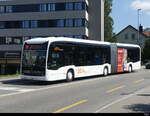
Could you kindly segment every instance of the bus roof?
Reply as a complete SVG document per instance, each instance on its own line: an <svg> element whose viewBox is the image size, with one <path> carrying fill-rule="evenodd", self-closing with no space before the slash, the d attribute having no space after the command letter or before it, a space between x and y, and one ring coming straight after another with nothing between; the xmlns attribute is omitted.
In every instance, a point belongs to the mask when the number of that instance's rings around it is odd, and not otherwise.
<svg viewBox="0 0 150 116"><path fill-rule="evenodd" d="M135 44L129 44L121 43L117 43L116 42L117 46L130 47L136 47L140 48L140 46Z"/></svg>
<svg viewBox="0 0 150 116"><path fill-rule="evenodd" d="M50 37L44 38L40 37L42 38L35 38L28 40L24 41L27 43L32 44L39 44L37 43L41 44L39 43L49 42L47 41L52 42L63 41L70 42L74 42L85 43L100 44L110 45L110 43L108 42L103 42L91 40L76 39L75 38L63 37Z"/></svg>
<svg viewBox="0 0 150 116"><path fill-rule="evenodd" d="M74 42L85 43L98 44L111 45L111 43L109 42L96 41L92 40L88 40L78 39L66 37L48 37L44 38L40 37L39 38L35 38L28 40L25 41L26 43L31 44L38 44L48 42L55 42L59 41ZM140 46L135 44L131 44L119 43L113 43L117 45L117 46L130 47L136 47L140 48Z"/></svg>

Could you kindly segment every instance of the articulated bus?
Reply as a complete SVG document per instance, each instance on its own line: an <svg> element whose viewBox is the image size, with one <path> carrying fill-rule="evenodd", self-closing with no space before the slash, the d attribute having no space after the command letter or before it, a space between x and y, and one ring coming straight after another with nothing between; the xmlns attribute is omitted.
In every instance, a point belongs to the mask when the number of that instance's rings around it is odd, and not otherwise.
<svg viewBox="0 0 150 116"><path fill-rule="evenodd" d="M90 40L85 40L69 38L59 37L49 37L47 38L36 38L28 40L25 41L23 45L21 60L21 78L24 79L40 80L47 81L51 81L62 80L66 79L67 81L71 81L76 78L81 77L94 76L98 75L102 75L106 76L106 75L114 73L127 72L131 72L137 70L141 68L141 48L137 45L129 44L113 43L105 42L101 42Z"/></svg>

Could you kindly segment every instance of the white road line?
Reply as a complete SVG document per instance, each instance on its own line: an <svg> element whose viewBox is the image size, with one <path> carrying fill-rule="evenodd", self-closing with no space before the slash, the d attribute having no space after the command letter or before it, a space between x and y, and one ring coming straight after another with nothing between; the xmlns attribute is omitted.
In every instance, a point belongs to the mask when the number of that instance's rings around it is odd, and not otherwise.
<svg viewBox="0 0 150 116"><path fill-rule="evenodd" d="M7 94L0 95L0 98L8 96L16 95L25 93L30 92L35 92L43 90L52 89L56 88L63 87L71 85L77 85L77 84L90 82L103 79L107 79L105 78L97 78L95 79L86 80L80 81L74 81L70 83L66 83L62 84L61 83L58 85L51 86L49 87L45 87L37 89L20 89L16 92L15 93ZM14 89L16 88L11 87Z"/></svg>
<svg viewBox="0 0 150 116"><path fill-rule="evenodd" d="M14 91L25 92L34 91L36 89L27 89L14 87L6 87L0 86L0 90L10 91Z"/></svg>
<svg viewBox="0 0 150 116"><path fill-rule="evenodd" d="M12 87L0 87L0 90L13 91L19 90L17 89L19 88Z"/></svg>

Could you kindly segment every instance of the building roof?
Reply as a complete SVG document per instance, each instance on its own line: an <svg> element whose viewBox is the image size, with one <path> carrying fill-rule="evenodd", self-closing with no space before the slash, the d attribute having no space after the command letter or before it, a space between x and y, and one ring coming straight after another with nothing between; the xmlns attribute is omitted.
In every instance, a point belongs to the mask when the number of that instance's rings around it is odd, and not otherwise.
<svg viewBox="0 0 150 116"><path fill-rule="evenodd" d="M144 32L150 32L150 28L146 28L145 27Z"/></svg>
<svg viewBox="0 0 150 116"><path fill-rule="evenodd" d="M132 26L130 25L129 25L126 27L113 37L116 37L117 36L124 31L129 28L131 28L137 32L138 32L138 30ZM143 33L140 32L140 34L147 38L148 36Z"/></svg>
<svg viewBox="0 0 150 116"><path fill-rule="evenodd" d="M144 32L142 33L148 37L150 37L150 32Z"/></svg>

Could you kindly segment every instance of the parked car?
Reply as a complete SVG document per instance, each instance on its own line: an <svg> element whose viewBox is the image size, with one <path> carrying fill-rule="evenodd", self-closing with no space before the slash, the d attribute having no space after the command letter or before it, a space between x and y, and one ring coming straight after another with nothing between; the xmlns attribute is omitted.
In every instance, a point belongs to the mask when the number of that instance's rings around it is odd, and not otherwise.
<svg viewBox="0 0 150 116"><path fill-rule="evenodd" d="M150 69L150 62L149 62L145 64L145 68L148 69Z"/></svg>

